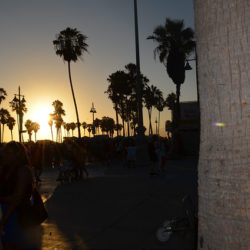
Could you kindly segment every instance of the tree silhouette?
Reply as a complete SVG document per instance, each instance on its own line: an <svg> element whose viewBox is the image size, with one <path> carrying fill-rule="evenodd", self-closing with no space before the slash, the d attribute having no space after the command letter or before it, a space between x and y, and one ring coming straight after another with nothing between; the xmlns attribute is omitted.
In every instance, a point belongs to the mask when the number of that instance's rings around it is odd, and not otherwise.
<svg viewBox="0 0 250 250"><path fill-rule="evenodd" d="M91 124L87 124L87 131L89 132L89 136L90 138L90 134L93 128L93 125Z"/></svg>
<svg viewBox="0 0 250 250"><path fill-rule="evenodd" d="M158 111L158 129L157 134L161 133L160 132L159 129L160 131L160 114L164 109L166 107L166 103L163 97L163 95L162 90L161 92L158 88L156 95L156 100L155 107Z"/></svg>
<svg viewBox="0 0 250 250"><path fill-rule="evenodd" d="M72 132L72 138L74 135L74 130L75 130L77 126L76 123L72 122L70 124L70 128Z"/></svg>
<svg viewBox="0 0 250 250"><path fill-rule="evenodd" d="M32 123L32 128L35 134L35 141L37 141L37 136L36 138L37 133L40 128L40 127L39 123L35 122Z"/></svg>
<svg viewBox="0 0 250 250"><path fill-rule="evenodd" d="M63 103L61 101L57 100L55 100L52 104L54 108L54 112L51 114L50 115L53 120L54 121L57 133L57 136L56 141L60 142L61 140L62 142L61 128L63 121L62 115L63 116L65 116L65 110L63 108Z"/></svg>
<svg viewBox="0 0 250 250"><path fill-rule="evenodd" d="M54 47L57 55L63 58L63 60L67 62L68 64L68 70L71 89L76 113L78 129L78 137L81 138L80 125L78 112L74 91L71 76L71 72L70 63L71 61L76 62L83 54L83 52L87 52L87 48L88 46L86 42L87 37L86 36L81 34L78 30L74 28L74 29L68 27L57 35L56 36L56 40L53 41Z"/></svg>
<svg viewBox="0 0 250 250"><path fill-rule="evenodd" d="M0 88L0 105L4 99L5 101L6 95L7 97L7 92L2 88Z"/></svg>
<svg viewBox="0 0 250 250"><path fill-rule="evenodd" d="M13 129L16 123L15 119L11 116L10 116L7 121L7 124L6 124L11 132L11 139L13 142Z"/></svg>
<svg viewBox="0 0 250 250"><path fill-rule="evenodd" d="M7 97L7 92L2 88L0 88L0 105L4 99L5 101L6 95ZM2 133L1 128L1 121L0 123L0 143L1 141L2 136L1 133Z"/></svg>
<svg viewBox="0 0 250 250"><path fill-rule="evenodd" d="M85 121L84 123L83 121L82 126L84 130L84 137L85 135L85 131L87 127L87 123Z"/></svg>
<svg viewBox="0 0 250 250"><path fill-rule="evenodd" d="M155 106L156 105L157 93L158 90L156 86L152 85L151 86L147 86L143 92L143 97L145 105L148 111L149 121L149 135L153 134L152 125L151 119L153 106Z"/></svg>
<svg viewBox="0 0 250 250"><path fill-rule="evenodd" d="M48 125L50 126L52 139L53 142L53 115L52 114L48 115L50 116L50 118L48 122Z"/></svg>
<svg viewBox="0 0 250 250"><path fill-rule="evenodd" d="M24 124L27 130L28 135L29 137L29 141L31 141L32 137L33 126L33 122L29 119L27 120L26 120L25 124Z"/></svg>
<svg viewBox="0 0 250 250"><path fill-rule="evenodd" d="M179 102L180 96L180 88L182 83L183 85L185 78L185 61L190 54L194 51L195 47L194 35L194 31L190 28L184 28L184 20L172 20L166 17L165 26L160 25L154 29L153 34L146 39L151 39L158 43L158 45L154 51L155 57L158 53L160 62L163 63L167 70L168 75L173 81L176 86L176 95L177 99L176 108L176 114L175 126L179 126L180 112L180 106Z"/></svg>
<svg viewBox="0 0 250 250"><path fill-rule="evenodd" d="M6 125L10 116L10 114L8 110L3 108L1 108L0 111L0 131L1 129L1 124L2 126L2 131L1 135L0 142L3 142L4 134L4 129L5 123Z"/></svg>

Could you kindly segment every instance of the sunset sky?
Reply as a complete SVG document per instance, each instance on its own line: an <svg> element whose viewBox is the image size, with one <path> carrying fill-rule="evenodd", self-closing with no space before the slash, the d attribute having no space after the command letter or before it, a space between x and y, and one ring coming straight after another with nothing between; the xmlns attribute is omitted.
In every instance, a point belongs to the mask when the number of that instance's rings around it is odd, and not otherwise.
<svg viewBox="0 0 250 250"><path fill-rule="evenodd" d="M57 99L63 102L66 113L64 120L68 122L76 122L75 112L68 77L67 65L55 53L52 42L57 34L66 27L77 28L80 32L88 37L89 53L84 55L82 60L72 64L72 78L78 106L80 120L91 124L93 115L89 112L93 101L97 111L96 117L109 116L115 118L115 113L111 102L104 93L108 86L107 77L118 70L122 70L126 64L131 62L135 63L135 46L133 0L16 0L1 0L0 9L0 86L6 90L8 95L6 100L2 102L1 107L10 109L8 105L18 91L18 86L21 86L21 94L25 95L28 111L24 117L24 123L28 118L41 124L41 128L37 135L37 139L51 139L50 130L48 124L48 114L52 112L52 102ZM146 40L147 36L151 35L157 25L164 24L166 17L174 19L184 19L185 25L194 28L194 14L192 0L138 0L138 16L140 41L141 69L142 73L150 79L150 83L156 86L163 91L165 97L175 90L175 86L168 76L164 67L158 60L154 60L153 51L156 45L152 40ZM181 101L191 101L197 99L196 92L195 66L192 62L193 71L186 71L186 79L181 89ZM169 112L166 108L161 114L161 134L164 135L164 122L171 117ZM8 141L10 137L9 129L5 129L4 141ZM154 109L152 117L154 130L157 113ZM148 116L144 109L144 125L148 126ZM17 125L14 129L14 139L17 139ZM15 114L11 113L15 119Z"/></svg>

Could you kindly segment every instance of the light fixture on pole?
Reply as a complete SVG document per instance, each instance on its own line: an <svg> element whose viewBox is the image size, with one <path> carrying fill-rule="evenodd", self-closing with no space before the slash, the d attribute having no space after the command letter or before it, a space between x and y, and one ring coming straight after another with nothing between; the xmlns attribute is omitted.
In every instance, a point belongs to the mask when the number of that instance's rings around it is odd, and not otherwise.
<svg viewBox="0 0 250 250"><path fill-rule="evenodd" d="M143 122L142 101L142 82L140 68L140 64L139 43L139 38L138 25L137 4L137 0L134 0L134 11L135 31L135 38L136 58L137 82L137 96L138 116L138 126L136 129L137 134L136 139L136 164L138 165L145 166L149 164L149 161L147 149L147 142L145 136L145 127L143 126Z"/></svg>
<svg viewBox="0 0 250 250"><path fill-rule="evenodd" d="M12 101L15 104L16 110L18 117L19 126L18 127L19 141L21 144L22 140L22 133L26 132L25 131L24 132L22 128L23 118L23 109L22 111L23 106L26 101L24 97L24 95L21 95L20 85L18 88L18 94L15 94L15 96ZM22 97L22 101L21 98L21 96Z"/></svg>
<svg viewBox="0 0 250 250"><path fill-rule="evenodd" d="M92 103L92 106L90 111L93 115L93 122L92 127L92 131L93 137L95 134L95 127L94 118L94 114L97 113L95 107L94 108L94 103Z"/></svg>
<svg viewBox="0 0 250 250"><path fill-rule="evenodd" d="M196 80L197 96L197 101L199 106L199 86L198 73L198 69L197 64L198 66L197 57L198 56L194 56L196 57L191 59L186 59L186 63L184 67L185 70L192 70L192 68L189 63L191 61L195 61L196 75ZM196 54L196 50L195 53Z"/></svg>

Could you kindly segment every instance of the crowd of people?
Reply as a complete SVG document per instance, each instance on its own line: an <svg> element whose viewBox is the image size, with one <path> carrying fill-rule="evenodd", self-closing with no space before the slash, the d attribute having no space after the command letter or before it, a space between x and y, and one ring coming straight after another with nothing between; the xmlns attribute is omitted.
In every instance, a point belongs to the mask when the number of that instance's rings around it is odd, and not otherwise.
<svg viewBox="0 0 250 250"><path fill-rule="evenodd" d="M135 138L125 138L121 137L112 139L108 138L94 138L86 140L68 139L61 143L56 143L48 141L36 142L38 143L30 142L22 144L13 141L6 144L0 145L0 200L2 213L2 217L0 221L0 236L4 249L9 249L30 248L26 245L30 243L28 230L20 225L19 213L21 208L25 209L30 202L32 193L37 183L41 182L41 175L44 168L49 167L58 169L58 176L57 181L66 182L70 182L69 177L73 180L80 180L89 175L86 165L91 162L108 167L114 161L122 163L124 167L131 168L136 168L136 147ZM157 136L153 136L148 139L148 155L152 165L150 174L156 175L163 171L166 163L166 155L168 148L168 141Z"/></svg>

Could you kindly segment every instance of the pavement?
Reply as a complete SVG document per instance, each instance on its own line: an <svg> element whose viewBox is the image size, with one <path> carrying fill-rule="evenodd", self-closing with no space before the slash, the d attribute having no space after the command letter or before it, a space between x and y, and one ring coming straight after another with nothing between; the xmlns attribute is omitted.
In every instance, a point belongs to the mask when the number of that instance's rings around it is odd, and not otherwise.
<svg viewBox="0 0 250 250"><path fill-rule="evenodd" d="M41 249L94 249L127 249L131 250L136 249L146 249L150 250L159 249L179 249L183 250L188 249L195 249L193 235L189 233L183 234L177 233L171 236L170 240L164 244L160 244L156 239L155 234L157 228L167 219L185 215L181 200L185 194L190 194L193 199L197 202L197 160L193 159L184 159L178 160L167 161L166 166L166 172L156 176L149 176L149 167L129 168L125 167L119 162L113 162L108 166L104 166L100 164L89 164L87 168L91 175L87 179L69 184L57 185L56 179L57 175L57 169L45 169L42 179L41 191L44 195L49 215L49 217L41 226L38 230L36 240L39 242Z"/></svg>

